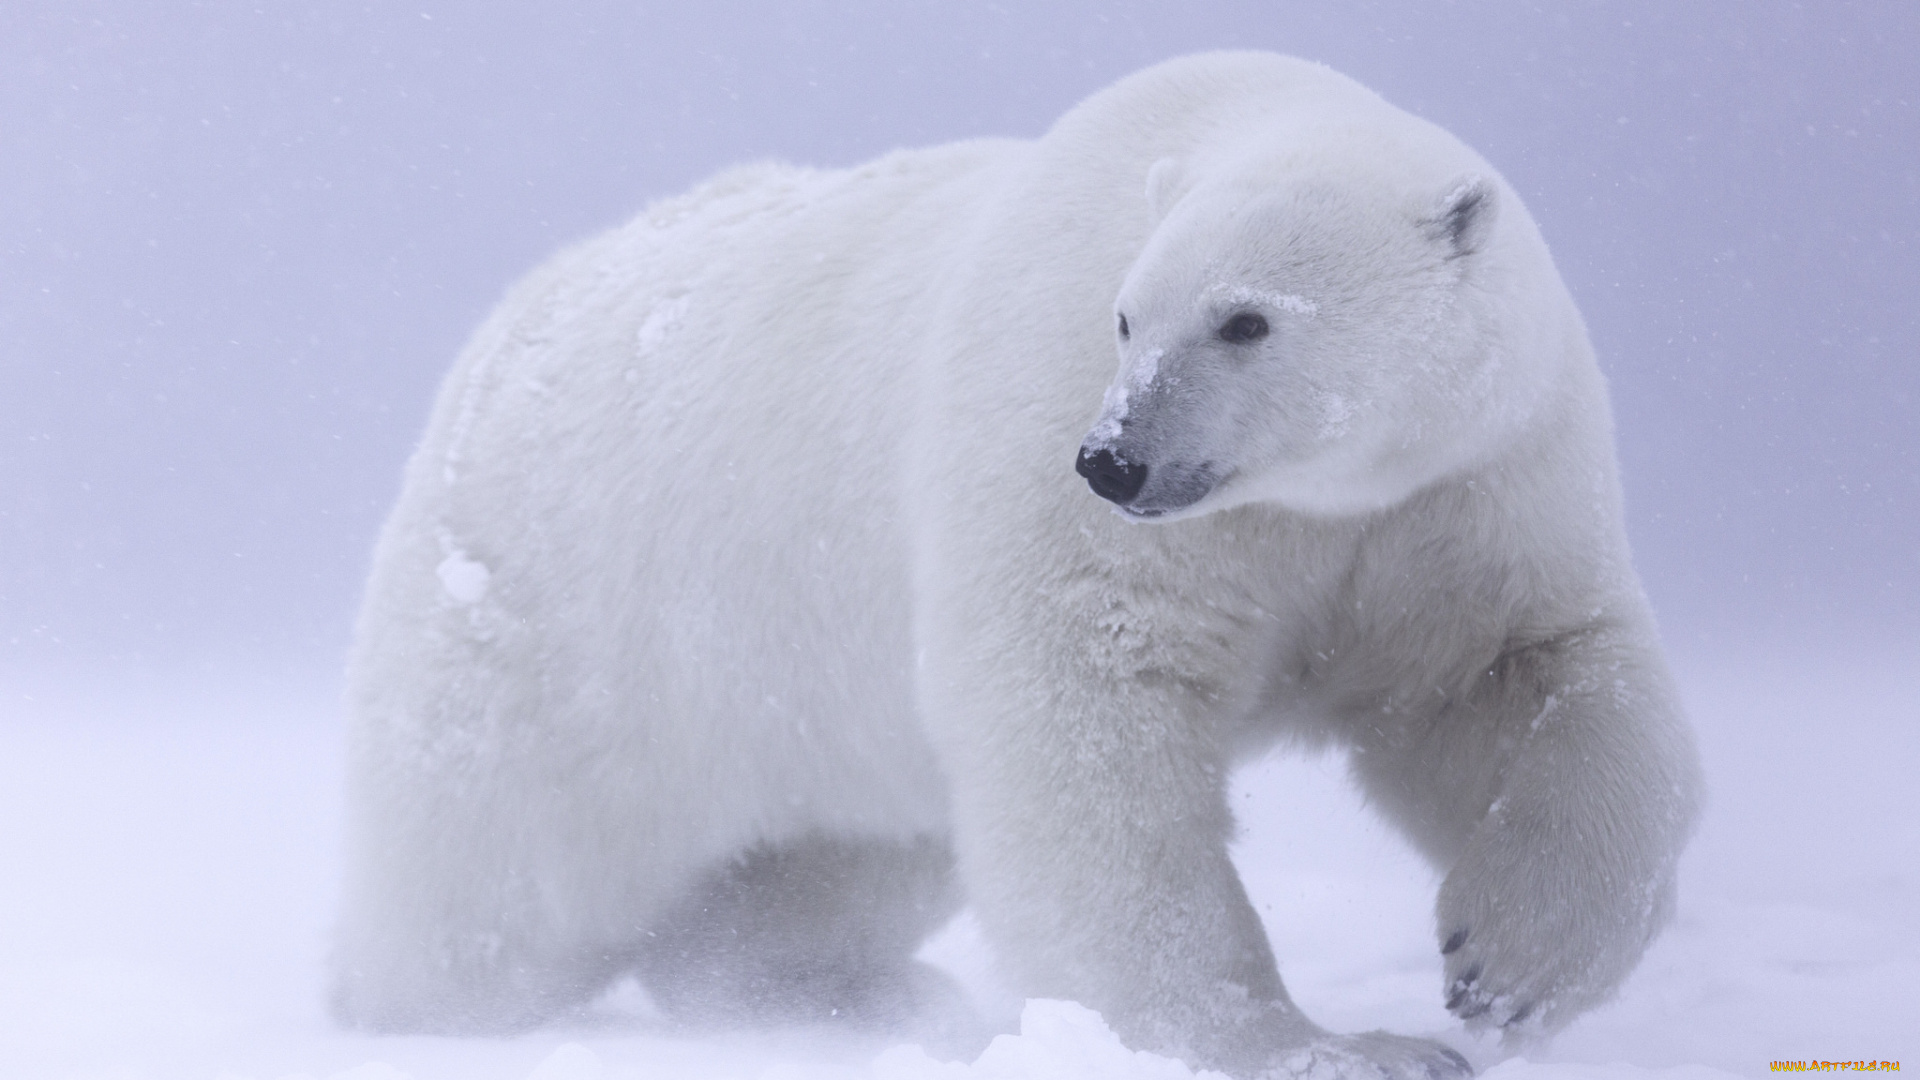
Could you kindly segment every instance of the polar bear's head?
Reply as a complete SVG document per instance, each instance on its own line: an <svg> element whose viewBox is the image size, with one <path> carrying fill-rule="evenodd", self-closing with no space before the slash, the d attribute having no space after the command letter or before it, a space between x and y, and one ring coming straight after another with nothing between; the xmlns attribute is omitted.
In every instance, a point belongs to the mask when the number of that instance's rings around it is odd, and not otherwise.
<svg viewBox="0 0 1920 1080"><path fill-rule="evenodd" d="M1263 500L1315 513L1350 513L1389 505L1495 448L1534 405L1544 373L1517 370L1511 313L1526 302L1509 288L1517 240L1504 236L1502 187L1489 175L1466 173L1418 183L1391 169L1302 170L1256 161L1188 185L1172 161L1155 165L1147 187L1161 221L1125 279L1113 311L1120 370L1079 452L1077 470L1128 519L1166 521Z"/></svg>

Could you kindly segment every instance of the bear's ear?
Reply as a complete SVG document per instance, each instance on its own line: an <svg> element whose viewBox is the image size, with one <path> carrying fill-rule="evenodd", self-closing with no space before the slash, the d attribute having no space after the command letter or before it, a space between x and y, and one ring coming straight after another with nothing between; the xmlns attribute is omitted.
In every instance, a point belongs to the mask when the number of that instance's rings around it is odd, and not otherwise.
<svg viewBox="0 0 1920 1080"><path fill-rule="evenodd" d="M1172 158L1161 158L1150 167L1146 180L1146 196L1150 210L1156 222L1164 219L1183 193L1184 170L1179 162Z"/></svg>
<svg viewBox="0 0 1920 1080"><path fill-rule="evenodd" d="M1479 176L1465 176L1450 184L1438 201L1433 212L1423 223L1434 238L1451 247L1450 258L1471 255L1480 249L1490 236L1497 215L1498 201L1496 186L1487 178Z"/></svg>

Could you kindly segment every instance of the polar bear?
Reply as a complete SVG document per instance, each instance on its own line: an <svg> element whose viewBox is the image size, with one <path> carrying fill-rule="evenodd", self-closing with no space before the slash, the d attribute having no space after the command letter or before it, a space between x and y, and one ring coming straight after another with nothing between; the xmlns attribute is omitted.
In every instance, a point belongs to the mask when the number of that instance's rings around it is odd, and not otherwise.
<svg viewBox="0 0 1920 1080"><path fill-rule="evenodd" d="M1323 1032L1292 1003L1228 854L1227 777L1236 760L1278 743L1344 748L1363 792L1442 872L1434 925L1447 1005L1469 1025L1523 1038L1554 1031L1616 989L1672 910L1676 861L1696 811L1697 762L1624 539L1606 396L1581 320L1519 198L1456 139L1318 64L1230 52L1164 62L1091 97L1036 141L978 141L890 155L846 172L763 166L731 172L559 257L511 292L450 374L379 545L351 664L350 868L334 956L334 1010L346 1022L379 1030L498 1031L543 1022L635 973L664 1012L696 1022L893 1020L942 992L913 951L964 902L1018 990L1095 1006L1129 1043L1244 1075L1368 1061L1390 1076L1452 1076L1467 1062L1434 1041Z"/></svg>

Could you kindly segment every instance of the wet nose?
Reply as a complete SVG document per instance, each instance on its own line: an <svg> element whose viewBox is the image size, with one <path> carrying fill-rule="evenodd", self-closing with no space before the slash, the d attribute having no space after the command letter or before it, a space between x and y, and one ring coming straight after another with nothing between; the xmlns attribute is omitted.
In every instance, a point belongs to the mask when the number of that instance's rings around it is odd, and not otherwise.
<svg viewBox="0 0 1920 1080"><path fill-rule="evenodd" d="M1092 491L1101 497L1120 505L1125 505L1138 495L1147 478L1148 470L1146 466L1127 462L1118 458L1108 449L1089 450L1082 448L1077 457L1076 471L1087 480Z"/></svg>

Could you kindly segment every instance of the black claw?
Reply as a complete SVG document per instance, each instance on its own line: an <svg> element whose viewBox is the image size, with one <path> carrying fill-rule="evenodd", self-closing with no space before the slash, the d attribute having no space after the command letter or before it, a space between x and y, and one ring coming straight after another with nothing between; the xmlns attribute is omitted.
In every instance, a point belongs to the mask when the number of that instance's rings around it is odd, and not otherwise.
<svg viewBox="0 0 1920 1080"><path fill-rule="evenodd" d="M1510 1026L1517 1025L1525 1021L1535 1009L1535 1003L1530 1002L1516 1010L1505 1022L1503 1026Z"/></svg>
<svg viewBox="0 0 1920 1080"><path fill-rule="evenodd" d="M1463 1075L1471 1077L1473 1073L1473 1068L1470 1062L1461 1054L1449 1048L1443 1048L1442 1053L1448 1060L1458 1068Z"/></svg>
<svg viewBox="0 0 1920 1080"><path fill-rule="evenodd" d="M1463 1020L1476 1018L1488 1012L1491 1007L1491 1001L1481 1001L1475 1003L1469 1008L1459 1011L1457 1015Z"/></svg>
<svg viewBox="0 0 1920 1080"><path fill-rule="evenodd" d="M1482 973L1482 965L1475 964L1457 978L1450 984L1446 1007L1449 1011L1457 1011L1463 1003L1467 1002L1475 987L1475 983ZM1473 1011L1459 1013L1464 1018L1477 1016L1487 1011L1488 1003L1481 1003Z"/></svg>
<svg viewBox="0 0 1920 1080"><path fill-rule="evenodd" d="M1468 936L1468 932L1465 928L1456 931L1446 939L1440 950L1443 955L1449 955L1458 950L1465 942Z"/></svg>

